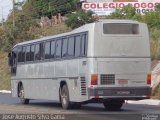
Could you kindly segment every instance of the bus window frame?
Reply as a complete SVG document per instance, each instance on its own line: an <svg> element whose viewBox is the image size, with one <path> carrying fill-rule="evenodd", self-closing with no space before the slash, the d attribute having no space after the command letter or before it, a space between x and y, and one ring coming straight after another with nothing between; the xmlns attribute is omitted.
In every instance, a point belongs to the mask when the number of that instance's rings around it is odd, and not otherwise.
<svg viewBox="0 0 160 120"><path fill-rule="evenodd" d="M133 37L137 36L138 37L142 37L142 25L140 23L132 22L132 24L138 24L139 26L139 34L104 34L103 29L100 29L101 34L102 36L113 37ZM103 24L105 23L101 23L101 28L103 28ZM109 21L108 23L110 23Z"/></svg>
<svg viewBox="0 0 160 120"><path fill-rule="evenodd" d="M18 62L17 60L17 64L21 64L36 63L48 61L56 61L60 60L61 61L65 60L74 59L82 58L87 56L88 42L88 31L84 31L86 32L77 33L69 35L59 37L48 39L41 41L31 43L22 45L20 45L17 47L22 46L20 47L25 48L25 54L24 58L25 56L24 62ZM31 47L34 46L34 60L32 61L26 61L26 47L29 46L30 46L30 54L31 52ZM70 37L73 37L74 39L74 56L69 56L68 53L68 46L69 48L68 43L70 41L68 41ZM79 36L80 38L80 54L77 56L75 56L76 46L75 47L76 43L76 37ZM45 44L48 42L50 42L50 58L48 59L45 58ZM64 38L67 39L67 50L66 52L67 56L63 57L62 56L62 52L63 40ZM56 50L56 45L58 41L61 41L61 56L59 57L56 56L57 48ZM86 43L85 41L85 53L86 54L82 55L82 36L84 35L86 36L85 39ZM39 52L40 56L40 58L38 61L36 58L36 53L35 55L36 49L36 45L38 45L39 46L40 54ZM51 56L52 43L53 41L55 46L54 49L54 57ZM41 48L40 46L43 45L43 50L44 56L41 56L42 54ZM17 55L18 57L18 52Z"/></svg>

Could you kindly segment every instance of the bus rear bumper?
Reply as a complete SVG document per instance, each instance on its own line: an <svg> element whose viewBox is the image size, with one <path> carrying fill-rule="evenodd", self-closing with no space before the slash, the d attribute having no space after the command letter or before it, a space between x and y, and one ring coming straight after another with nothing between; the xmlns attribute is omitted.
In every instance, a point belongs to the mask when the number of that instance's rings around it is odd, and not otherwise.
<svg viewBox="0 0 160 120"><path fill-rule="evenodd" d="M102 87L104 88L100 87L94 87L96 88L91 88L87 89L89 90L89 99L99 99L97 98L104 99L117 99L130 100L134 100L149 99L151 94L151 88L149 87L122 87L124 88L120 87L108 87L106 88Z"/></svg>

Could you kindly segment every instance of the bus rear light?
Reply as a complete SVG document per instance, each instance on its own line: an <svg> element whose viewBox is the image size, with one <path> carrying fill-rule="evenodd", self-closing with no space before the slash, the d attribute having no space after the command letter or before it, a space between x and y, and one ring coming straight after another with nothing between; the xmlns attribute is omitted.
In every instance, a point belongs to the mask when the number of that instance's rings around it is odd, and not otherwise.
<svg viewBox="0 0 160 120"><path fill-rule="evenodd" d="M151 85L151 74L147 74L147 84L150 85Z"/></svg>
<svg viewBox="0 0 160 120"><path fill-rule="evenodd" d="M95 96L95 99L99 99L100 97L99 96Z"/></svg>
<svg viewBox="0 0 160 120"><path fill-rule="evenodd" d="M98 75L96 74L92 74L91 77L91 85L97 85L98 83Z"/></svg>

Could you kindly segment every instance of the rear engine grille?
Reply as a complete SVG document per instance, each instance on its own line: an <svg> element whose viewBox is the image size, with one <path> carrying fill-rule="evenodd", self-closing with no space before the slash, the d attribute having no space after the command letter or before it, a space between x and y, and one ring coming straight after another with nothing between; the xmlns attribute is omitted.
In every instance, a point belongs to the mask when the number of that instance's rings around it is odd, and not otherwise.
<svg viewBox="0 0 160 120"><path fill-rule="evenodd" d="M87 91L86 86L86 82L85 77L82 77L80 78L81 82L81 95L86 95L86 89Z"/></svg>
<svg viewBox="0 0 160 120"><path fill-rule="evenodd" d="M114 85L115 83L115 75L113 74L101 74L100 78L101 82L101 85Z"/></svg>

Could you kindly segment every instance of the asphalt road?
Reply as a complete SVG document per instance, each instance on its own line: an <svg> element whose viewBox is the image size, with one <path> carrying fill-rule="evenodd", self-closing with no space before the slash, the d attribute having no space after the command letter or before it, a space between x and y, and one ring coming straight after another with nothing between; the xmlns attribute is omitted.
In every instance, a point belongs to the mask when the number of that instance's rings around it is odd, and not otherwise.
<svg viewBox="0 0 160 120"><path fill-rule="evenodd" d="M145 105L125 104L123 106L121 111L105 111L103 105L101 104L93 104L83 105L81 109L75 110L77 109L71 110L63 110L59 104L52 101L37 100L33 100L27 105L22 105L19 100L20 99L14 98L12 98L10 94L4 94L0 93L0 119L7 119L5 120L14 119L20 119L27 118L27 117L34 120L38 120L43 119L43 120L50 119L55 119L74 120L123 120L160 120L160 106ZM26 115L31 115L29 116Z"/></svg>

